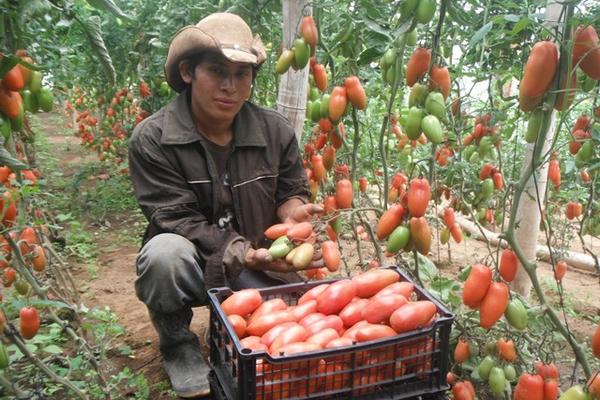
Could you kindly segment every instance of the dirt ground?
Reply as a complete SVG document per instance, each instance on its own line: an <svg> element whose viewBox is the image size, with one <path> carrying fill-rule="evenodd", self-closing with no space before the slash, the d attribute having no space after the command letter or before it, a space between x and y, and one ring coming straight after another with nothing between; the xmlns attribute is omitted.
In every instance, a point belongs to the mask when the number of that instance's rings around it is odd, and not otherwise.
<svg viewBox="0 0 600 400"><path fill-rule="evenodd" d="M133 355L129 357L121 356L116 353L112 359L115 370L125 365L134 371L144 373L152 390L151 399L165 399L174 398L169 389L167 378L161 366L161 358L158 350L157 337L149 320L145 306L137 298L134 291L135 269L135 260L138 249L138 245L126 243L119 245L119 231L127 226L127 219L120 221L116 219L112 224L112 228L96 235L99 251L96 277L91 277L85 265L71 261L74 275L81 290L82 299L86 307L109 307L118 317L127 332L124 336L116 338L115 349L120 344L127 344L133 351ZM565 297L577 313L588 317L578 318L568 315L569 323L576 336L580 338L589 337L595 324L591 319L600 315L600 296L598 276L586 271L570 268L563 281ZM61 161L57 164L63 168L66 177L94 156L80 146L78 137L66 136L64 126L58 126L54 118L43 121L49 140L53 147L53 155ZM446 248L441 248L438 259L437 248L434 240L433 253L430 258L438 265L443 275L453 277L464 267L474 262L483 254L488 253L485 244L475 240L465 240L461 245L452 244L452 262L448 262L448 254ZM550 265L542 262L539 268L542 283L546 291L552 298L556 299L555 285ZM204 308L195 309L192 329L201 335L208 323L208 310ZM355 254L349 254L350 258L355 258Z"/></svg>

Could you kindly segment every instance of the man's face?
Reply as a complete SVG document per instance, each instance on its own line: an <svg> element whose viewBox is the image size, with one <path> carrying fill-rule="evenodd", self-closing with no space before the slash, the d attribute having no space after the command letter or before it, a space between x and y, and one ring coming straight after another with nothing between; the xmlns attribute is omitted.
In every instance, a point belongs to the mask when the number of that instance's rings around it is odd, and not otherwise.
<svg viewBox="0 0 600 400"><path fill-rule="evenodd" d="M251 65L246 63L233 63L220 54L209 54L197 65L191 78L191 88L192 108L196 117L205 123L224 122L232 122L234 118L250 95L253 78L253 69Z"/></svg>

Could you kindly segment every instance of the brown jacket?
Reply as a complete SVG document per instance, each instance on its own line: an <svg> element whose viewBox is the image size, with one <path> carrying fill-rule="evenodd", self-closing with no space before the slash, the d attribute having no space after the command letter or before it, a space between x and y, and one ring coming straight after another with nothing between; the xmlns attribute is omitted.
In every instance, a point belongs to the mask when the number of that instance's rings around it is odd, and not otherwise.
<svg viewBox="0 0 600 400"><path fill-rule="evenodd" d="M235 216L239 227L239 233L231 229L220 229L212 219L220 211L214 186L220 184L214 163L203 144L193 122L189 105L189 96L187 90L135 128L129 144L129 166L135 194L142 211L149 222L144 236L143 243L159 233L174 233L184 236L194 243L204 261L205 282L208 288L226 285L226 280L237 277L243 267L243 258L249 246L267 247L263 231L277 221L276 209L285 201L295 197L306 201L310 194L293 130L286 119L276 112L246 102L234 120L232 150L227 168L230 177ZM286 281L298 281L297 275L282 278ZM279 273L268 274L280 278Z"/></svg>

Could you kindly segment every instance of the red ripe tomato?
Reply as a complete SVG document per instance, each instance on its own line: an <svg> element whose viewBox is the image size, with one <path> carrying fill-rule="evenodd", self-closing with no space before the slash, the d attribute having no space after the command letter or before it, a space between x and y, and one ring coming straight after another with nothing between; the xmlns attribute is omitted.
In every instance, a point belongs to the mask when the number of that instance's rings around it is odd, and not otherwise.
<svg viewBox="0 0 600 400"><path fill-rule="evenodd" d="M393 204L389 209L384 212L377 225L376 230L376 235L379 240L383 240L401 223L404 212L404 208L399 204Z"/></svg>
<svg viewBox="0 0 600 400"><path fill-rule="evenodd" d="M12 198L10 192L6 191L0 195L0 215L2 215L2 224L5 227L11 227L15 224L17 211L16 202Z"/></svg>
<svg viewBox="0 0 600 400"><path fill-rule="evenodd" d="M461 243L462 241L462 231L459 224L458 223L454 223L450 228L450 232L453 239L456 243Z"/></svg>
<svg viewBox="0 0 600 400"><path fill-rule="evenodd" d="M556 158L552 158L549 163L548 174L548 178L554 185L557 190L560 186L561 182L561 177L560 166L558 161Z"/></svg>
<svg viewBox="0 0 600 400"><path fill-rule="evenodd" d="M588 389L593 398L597 399L600 398L600 371L595 372L597 373L592 374L592 375L588 382Z"/></svg>
<svg viewBox="0 0 600 400"><path fill-rule="evenodd" d="M343 322L345 327L350 327L354 325L358 322L364 319L363 316L363 309L368 306L369 300L360 298L354 301L353 301L348 304L340 311L339 315Z"/></svg>
<svg viewBox="0 0 600 400"><path fill-rule="evenodd" d="M325 92L326 89L328 84L328 77L325 68L322 64L316 63L313 68L313 72L312 70L314 81L315 81L315 85L321 92Z"/></svg>
<svg viewBox="0 0 600 400"><path fill-rule="evenodd" d="M421 300L423 301L409 302L402 306L392 313L390 320L391 327L398 333L406 332L425 326L435 316L437 309L433 302L426 300Z"/></svg>
<svg viewBox="0 0 600 400"><path fill-rule="evenodd" d="M306 328L299 324L295 323L296 324L290 326L279 334L272 343L269 348L270 352L278 352L280 348L288 344L305 341L309 336L308 332Z"/></svg>
<svg viewBox="0 0 600 400"><path fill-rule="evenodd" d="M516 275L518 267L518 259L516 255L513 250L509 249L504 249L501 255L499 266L499 272L501 276L504 280L508 282L512 282Z"/></svg>
<svg viewBox="0 0 600 400"><path fill-rule="evenodd" d="M342 279L331 284L316 298L317 302L317 311L327 315L339 313L356 295L356 287L354 281L347 279Z"/></svg>
<svg viewBox="0 0 600 400"><path fill-rule="evenodd" d="M324 349L331 341L340 337L338 331L333 328L326 328L319 332L312 335L306 339L306 343L314 343L319 345Z"/></svg>
<svg viewBox="0 0 600 400"><path fill-rule="evenodd" d="M413 292L414 292L414 284L407 282L396 282L384 288L375 294L373 297L384 296L392 294L398 294L404 296L408 300L410 300Z"/></svg>
<svg viewBox="0 0 600 400"><path fill-rule="evenodd" d="M301 23L299 30L300 34L307 44L308 44L313 48L317 46L318 42L318 32L316 24L312 16L308 15L303 17Z"/></svg>
<svg viewBox="0 0 600 400"><path fill-rule="evenodd" d="M423 75L429 71L431 60L431 54L430 50L425 48L419 47L413 53L409 59L407 63L406 70L406 81L407 85L412 87Z"/></svg>
<svg viewBox="0 0 600 400"><path fill-rule="evenodd" d="M326 179L326 171L325 167L323 163L323 160L321 155L316 154L311 157L313 176L314 180L319 183Z"/></svg>
<svg viewBox="0 0 600 400"><path fill-rule="evenodd" d="M16 280L16 270L10 267L8 267L3 270L2 280L5 287L10 287Z"/></svg>
<svg viewBox="0 0 600 400"><path fill-rule="evenodd" d="M364 342L369 341L376 340L397 335L396 331L387 325L375 324L365 324L356 330L356 338L358 342Z"/></svg>
<svg viewBox="0 0 600 400"><path fill-rule="evenodd" d="M467 306L473 309L477 309L485 296L491 283L492 277L492 273L491 269L484 265L480 264L474 264L465 282L463 290L463 303Z"/></svg>
<svg viewBox="0 0 600 400"><path fill-rule="evenodd" d="M434 65L431 70L430 76L429 87L430 90L439 90L443 95L445 101L448 97L450 92L451 85L451 81L449 72L447 67L441 67L437 65Z"/></svg>
<svg viewBox="0 0 600 400"><path fill-rule="evenodd" d="M493 182L494 180L494 185L496 190L502 190L504 186L504 182L502 173L498 172L494 172L492 176Z"/></svg>
<svg viewBox="0 0 600 400"><path fill-rule="evenodd" d="M282 332L291 327L297 325L297 323L293 321L288 321L274 326L264 333L260 338L260 342L269 348L274 341Z"/></svg>
<svg viewBox="0 0 600 400"><path fill-rule="evenodd" d="M390 294L388 295L375 295L368 301L362 310L360 319L363 319L372 324L387 323L392 313L409 301L403 295L397 294Z"/></svg>
<svg viewBox="0 0 600 400"><path fill-rule="evenodd" d="M280 298L276 298L263 302L253 312L247 322L251 322L258 317L262 315L270 313L274 311L284 310L284 309L288 308L287 304Z"/></svg>
<svg viewBox="0 0 600 400"><path fill-rule="evenodd" d="M32 250L34 245L39 243L36 234L35 230L31 227L26 227L20 232L18 240L20 245L20 249L22 254L28 254Z"/></svg>
<svg viewBox="0 0 600 400"><path fill-rule="evenodd" d="M500 318L504 313L508 305L509 297L509 290L507 285L502 282L492 282L489 287L484 297L481 302L480 309L480 325L486 329L490 329Z"/></svg>
<svg viewBox="0 0 600 400"><path fill-rule="evenodd" d="M488 163L485 163L482 167L479 174L480 180L484 180L492 176L493 172L495 172L495 167Z"/></svg>
<svg viewBox="0 0 600 400"><path fill-rule="evenodd" d="M354 284L357 296L363 298L369 298L387 286L399 281L400 275L393 270L389 269L378 268L369 270L359 275L354 276L352 279L353 284Z"/></svg>
<svg viewBox="0 0 600 400"><path fill-rule="evenodd" d="M24 80L21 71L18 67L19 66L15 66L7 72L5 74L2 78L1 82L4 87L9 91L19 92L24 86Z"/></svg>
<svg viewBox="0 0 600 400"><path fill-rule="evenodd" d="M346 90L347 97L355 108L362 110L366 108L367 104L367 97L363 87L362 86L359 79L355 76L348 76L344 81L344 86Z"/></svg>
<svg viewBox="0 0 600 400"><path fill-rule="evenodd" d="M577 218L581 215L583 211L583 207L581 203L572 201L569 201L566 208L566 215L567 219L571 220Z"/></svg>
<svg viewBox="0 0 600 400"><path fill-rule="evenodd" d="M557 400L559 396L560 389L559 388L558 382L555 380L551 379L549 380L545 380L544 383L544 390L543 388L544 396L544 400Z"/></svg>
<svg viewBox="0 0 600 400"><path fill-rule="evenodd" d="M336 330L338 334L342 332L344 328L343 320L337 315L329 315L317 320L309 325L305 325L309 337L319 332L328 328L332 328Z"/></svg>
<svg viewBox="0 0 600 400"><path fill-rule="evenodd" d="M514 400L544 400L544 381L541 375L533 374L529 374L525 373L520 376L518 383L515 388L514 395Z"/></svg>
<svg viewBox="0 0 600 400"><path fill-rule="evenodd" d="M563 260L561 260L555 265L554 270L554 276L557 281L561 281L567 271L567 263Z"/></svg>
<svg viewBox="0 0 600 400"><path fill-rule="evenodd" d="M279 223L271 226L264 232L265 237L266 237L271 240L275 240L280 237L286 235L288 230L294 225L290 223Z"/></svg>
<svg viewBox="0 0 600 400"><path fill-rule="evenodd" d="M298 303L299 305L309 301L311 300L315 300L320 294L328 288L330 284L326 283L328 284L321 284L316 286L309 290L299 298Z"/></svg>
<svg viewBox="0 0 600 400"><path fill-rule="evenodd" d="M347 102L347 97L346 88L341 86L335 86L332 90L329 101L329 117L331 121L336 122L340 119L344 112L346 108Z"/></svg>
<svg viewBox="0 0 600 400"><path fill-rule="evenodd" d="M429 202L431 198L431 193L429 183L425 178L412 179L407 195L408 209L411 216L418 218L424 216Z"/></svg>
<svg viewBox="0 0 600 400"><path fill-rule="evenodd" d="M264 344L260 342L260 337L256 336L248 336L244 338L240 340L240 341L242 348L246 348L250 349L254 351L268 351L268 347Z"/></svg>
<svg viewBox="0 0 600 400"><path fill-rule="evenodd" d="M456 221L455 218L455 213L453 208L452 207L448 207L444 209L443 219L445 224L448 228L452 227Z"/></svg>
<svg viewBox="0 0 600 400"><path fill-rule="evenodd" d="M368 185L368 181L367 181L366 177L363 176L359 178L359 189L361 193L365 193L367 189Z"/></svg>
<svg viewBox="0 0 600 400"><path fill-rule="evenodd" d="M459 382L455 384L452 388L452 392L454 399L455 400L472 400L476 397L472 394L468 387L469 386L466 386L464 380L463 382Z"/></svg>
<svg viewBox="0 0 600 400"><path fill-rule="evenodd" d="M343 209L352 207L353 193L353 189L350 180L346 179L342 179L337 182L336 187L336 193L335 197L337 206Z"/></svg>
<svg viewBox="0 0 600 400"><path fill-rule="evenodd" d="M341 258L341 254L336 243L332 241L328 240L321 244L321 250L324 263L327 268L330 272L334 272L338 270Z"/></svg>
<svg viewBox="0 0 600 400"><path fill-rule="evenodd" d="M295 241L304 241L310 237L313 233L312 223L306 221L295 224L289 228L286 235L290 240Z"/></svg>
<svg viewBox="0 0 600 400"><path fill-rule="evenodd" d="M31 306L27 307L23 307L20 311L20 332L24 339L30 339L34 337L38 331L40 326L40 318L37 311L35 307Z"/></svg>
<svg viewBox="0 0 600 400"><path fill-rule="evenodd" d="M430 249L432 236L429 226L425 217L414 217L409 220L410 232L410 236L411 240L415 247L421 254L426 255L428 254ZM457 224L453 225L457 227Z"/></svg>
<svg viewBox="0 0 600 400"><path fill-rule="evenodd" d="M297 306L290 307L290 311L291 311L295 321L299 321L308 315L316 312L316 308L317 304L315 299L309 300L301 304L295 305Z"/></svg>
<svg viewBox="0 0 600 400"><path fill-rule="evenodd" d="M246 320L242 317L238 315L234 314L232 314L227 316L228 319L232 326L234 331L238 338L242 339L245 335L246 329Z"/></svg>
<svg viewBox="0 0 600 400"><path fill-rule="evenodd" d="M258 317L248 324L246 331L250 335L261 336L275 326L287 322L293 322L294 320L293 314L289 310L280 310L272 312L268 314L264 314Z"/></svg>
<svg viewBox="0 0 600 400"><path fill-rule="evenodd" d="M236 314L238 315L245 316L251 313L259 307L262 302L262 297L260 293L257 289L244 289L233 293L220 305L226 315Z"/></svg>

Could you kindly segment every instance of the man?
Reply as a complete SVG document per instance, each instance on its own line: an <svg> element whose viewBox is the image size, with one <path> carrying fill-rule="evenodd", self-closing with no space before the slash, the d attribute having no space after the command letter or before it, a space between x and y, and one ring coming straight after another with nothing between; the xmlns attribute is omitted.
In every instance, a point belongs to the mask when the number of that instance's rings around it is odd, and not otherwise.
<svg viewBox="0 0 600 400"><path fill-rule="evenodd" d="M209 369L201 354L197 336L189 330L193 306L207 304L207 289L226 285L235 290L251 287L264 287L300 280L286 261L273 260L268 254L263 231L272 224L283 221L296 222L308 220L323 209L307 202L310 194L293 131L286 119L274 111L261 108L248 102L256 73L266 57L263 45L241 18L230 13L217 13L204 18L196 25L182 28L171 41L165 67L167 82L180 96L137 126L132 136L129 147L130 171L136 197L149 223L137 261L136 294L147 305L152 322L158 333L165 368L175 391L182 397L209 395L207 375ZM315 260L310 267L322 267L322 260Z"/></svg>

